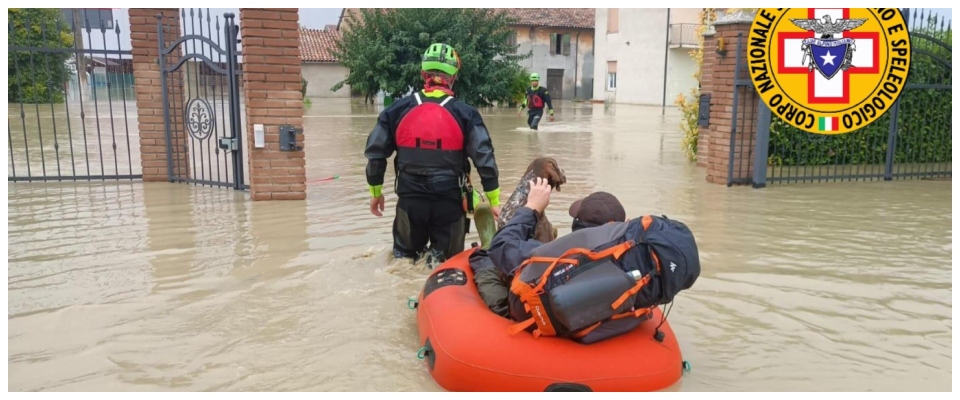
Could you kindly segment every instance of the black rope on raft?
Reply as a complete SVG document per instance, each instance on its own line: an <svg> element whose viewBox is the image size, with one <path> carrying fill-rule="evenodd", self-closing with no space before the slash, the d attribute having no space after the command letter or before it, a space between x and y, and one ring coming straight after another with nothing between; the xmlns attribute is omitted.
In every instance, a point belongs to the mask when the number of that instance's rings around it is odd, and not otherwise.
<svg viewBox="0 0 960 400"><path fill-rule="evenodd" d="M665 323L674 303L675 302L671 301L668 306L667 311L663 315L660 323L655 329L654 339L662 343L666 335L661 331L660 332L660 327Z"/></svg>

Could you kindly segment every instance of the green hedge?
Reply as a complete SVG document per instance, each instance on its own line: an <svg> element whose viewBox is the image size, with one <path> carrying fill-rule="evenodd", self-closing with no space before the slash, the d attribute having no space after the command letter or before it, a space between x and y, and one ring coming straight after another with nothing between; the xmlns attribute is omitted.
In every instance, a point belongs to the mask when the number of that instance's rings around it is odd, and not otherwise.
<svg viewBox="0 0 960 400"><path fill-rule="evenodd" d="M70 53L11 51L8 55L8 102L39 103L62 103L65 99L64 84L70 80L70 74L64 63L70 58ZM31 47L38 47L50 49L67 49L73 47L74 38L68 26L60 18L60 10L55 8L16 8L8 10L9 35L8 46Z"/></svg>
<svg viewBox="0 0 960 400"><path fill-rule="evenodd" d="M768 163L773 166L792 165L816 166L822 165L869 164L885 164L892 113L889 109L872 124L856 131L839 135L818 135L805 132L780 120L776 114L772 116ZM927 89L907 88L901 95L897 131L897 139L894 161L913 163L952 162L952 89ZM952 85L952 71L936 59L948 63L952 63L951 50L925 38L913 37L913 53L908 84L929 84ZM952 32L925 28L917 31L935 37L951 47Z"/></svg>

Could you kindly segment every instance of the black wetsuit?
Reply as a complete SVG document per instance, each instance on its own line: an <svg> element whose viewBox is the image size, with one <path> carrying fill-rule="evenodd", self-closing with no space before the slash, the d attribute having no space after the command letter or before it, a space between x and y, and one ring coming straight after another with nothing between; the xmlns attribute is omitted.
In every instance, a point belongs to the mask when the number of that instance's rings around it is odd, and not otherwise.
<svg viewBox="0 0 960 400"><path fill-rule="evenodd" d="M465 180L470 170L469 157L477 169L485 192L499 191L498 172L491 139L479 112L473 107L441 92L432 92L428 95L418 92L394 103L380 113L377 123L368 138L364 155L369 159L366 171L367 183L372 186L382 185L389 157L396 151L394 165L397 172L396 193L399 198L393 229L395 257L418 258L428 251L426 246L429 240L431 254L448 258L463 251L467 227L466 212L463 208Z"/></svg>
<svg viewBox="0 0 960 400"><path fill-rule="evenodd" d="M553 110L552 103L548 90L544 86L539 86L535 89L528 87L526 91L526 98L524 105L529 108L528 113L528 126L532 129L537 130L539 123L543 116L544 104L552 111ZM538 95L541 100L541 104L537 105L533 97Z"/></svg>

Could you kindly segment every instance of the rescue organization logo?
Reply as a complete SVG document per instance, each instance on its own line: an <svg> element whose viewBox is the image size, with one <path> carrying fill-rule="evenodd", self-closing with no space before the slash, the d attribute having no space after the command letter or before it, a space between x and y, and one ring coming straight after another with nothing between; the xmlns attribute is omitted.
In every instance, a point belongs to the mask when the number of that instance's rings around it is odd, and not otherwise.
<svg viewBox="0 0 960 400"><path fill-rule="evenodd" d="M907 27L899 8L810 8L768 9L759 10L752 24L747 49L749 73L759 95L775 114L794 127L814 134L843 134L867 126L888 111L900 95L906 83L911 61L911 43Z"/></svg>

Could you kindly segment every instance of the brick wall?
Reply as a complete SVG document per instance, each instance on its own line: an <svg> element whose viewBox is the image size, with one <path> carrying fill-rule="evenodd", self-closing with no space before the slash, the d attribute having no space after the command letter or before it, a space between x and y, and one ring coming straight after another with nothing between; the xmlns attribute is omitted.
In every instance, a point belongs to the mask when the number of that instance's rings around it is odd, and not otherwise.
<svg viewBox="0 0 960 400"><path fill-rule="evenodd" d="M304 151L279 151L279 126L291 125L298 129L303 128L303 108L301 90L301 64L299 52L299 17L297 8L270 9L240 8L240 14L243 60L243 75L248 143L246 154L249 161L251 196L253 200L301 200L306 198ZM263 124L265 133L265 148L254 148L254 124ZM303 135L298 135L298 145L303 147Z"/></svg>
<svg viewBox="0 0 960 400"><path fill-rule="evenodd" d="M143 176L144 182L168 180L168 167L167 148L160 67L158 63L159 56L157 14L163 15L165 46L179 37L180 23L179 8L153 9L139 9L129 8L132 59L135 81L134 87L138 112L139 134ZM183 104L182 98L176 90L183 78L182 70L167 75L168 83L168 105L171 111L170 123L174 134L172 138L173 168L175 173L185 178L189 177L189 163L186 150L187 138L182 128L183 122L182 114ZM165 58L169 66L175 63L183 54L179 48Z"/></svg>
<svg viewBox="0 0 960 400"><path fill-rule="evenodd" d="M756 131L757 99L751 88L741 88L738 103L737 117L733 116L734 84L738 33L743 33L745 44L750 26L749 22L715 24L715 34L704 37L704 59L702 69L702 84L701 93L711 95L709 127L700 127L698 143L698 164L707 168L706 180L712 183L726 184L729 173L731 136L731 127L737 122L737 133L734 145L734 177L740 177L752 175L753 149L752 145ZM721 37L725 43L726 54L722 56L716 52ZM746 62L746 45L742 52L742 61ZM749 79L749 75L741 74L741 78Z"/></svg>

